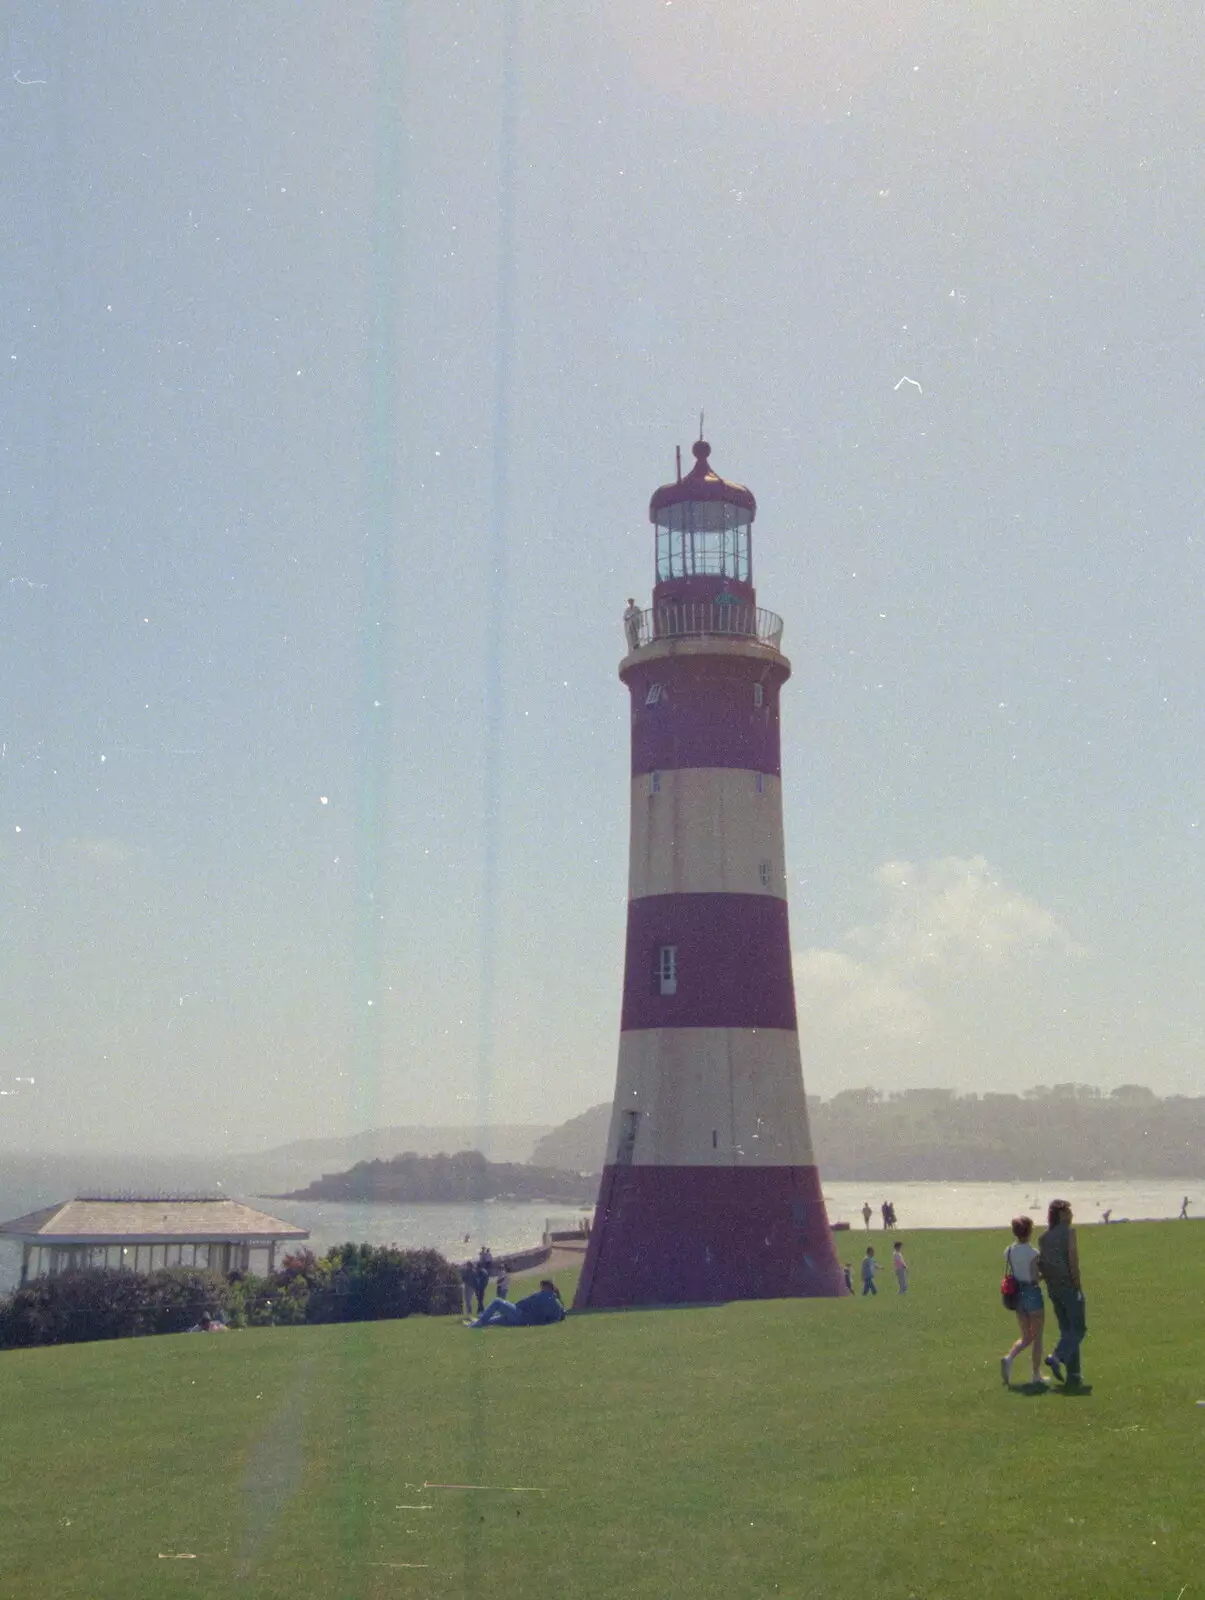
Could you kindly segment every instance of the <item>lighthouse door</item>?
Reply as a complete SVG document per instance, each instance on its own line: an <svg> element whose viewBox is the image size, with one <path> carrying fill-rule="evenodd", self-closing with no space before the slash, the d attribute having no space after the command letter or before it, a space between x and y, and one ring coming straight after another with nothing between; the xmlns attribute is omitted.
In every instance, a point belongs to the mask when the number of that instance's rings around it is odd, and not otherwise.
<svg viewBox="0 0 1205 1600"><path fill-rule="evenodd" d="M634 1110L626 1110L622 1114L618 1145L615 1158L616 1164L632 1164L639 1120L641 1112Z"/></svg>

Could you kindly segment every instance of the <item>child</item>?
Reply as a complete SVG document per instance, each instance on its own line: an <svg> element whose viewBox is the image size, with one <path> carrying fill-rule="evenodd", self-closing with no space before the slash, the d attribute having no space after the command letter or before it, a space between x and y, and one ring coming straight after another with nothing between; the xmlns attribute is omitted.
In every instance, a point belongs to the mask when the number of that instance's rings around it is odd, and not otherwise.
<svg viewBox="0 0 1205 1600"><path fill-rule="evenodd" d="M874 1282L874 1275L882 1269L875 1259L874 1246L868 1246L866 1254L861 1264L862 1295L877 1295L877 1289Z"/></svg>
<svg viewBox="0 0 1205 1600"><path fill-rule="evenodd" d="M902 1253L902 1241L896 1239L893 1246L892 1269L897 1279L899 1294L907 1293L908 1285L908 1269Z"/></svg>
<svg viewBox="0 0 1205 1600"><path fill-rule="evenodd" d="M508 1299L510 1275L510 1267L508 1262L503 1261L496 1278L496 1299Z"/></svg>
<svg viewBox="0 0 1205 1600"><path fill-rule="evenodd" d="M851 1264L845 1263L842 1267L845 1285L849 1293L853 1293L854 1286L853 1284Z"/></svg>

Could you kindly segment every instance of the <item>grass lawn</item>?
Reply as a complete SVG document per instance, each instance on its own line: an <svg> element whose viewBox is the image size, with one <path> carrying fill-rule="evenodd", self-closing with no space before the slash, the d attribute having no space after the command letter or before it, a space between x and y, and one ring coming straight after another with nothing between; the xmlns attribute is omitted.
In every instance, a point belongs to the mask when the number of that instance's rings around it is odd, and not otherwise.
<svg viewBox="0 0 1205 1600"><path fill-rule="evenodd" d="M887 1272L876 1300L743 1303L718 1308L581 1316L553 1329L467 1331L452 1319L138 1340L0 1354L0 1596L87 1600L190 1596L314 1597L429 1596L693 1597L810 1596L894 1600L1040 1595L1205 1600L1204 1223L1080 1228L1090 1332L1083 1364L1091 1395L1005 1391L997 1368L1016 1323L998 1304L1004 1233L905 1232L913 1289L901 1298ZM865 1241L852 1233L842 1256L857 1262Z"/></svg>

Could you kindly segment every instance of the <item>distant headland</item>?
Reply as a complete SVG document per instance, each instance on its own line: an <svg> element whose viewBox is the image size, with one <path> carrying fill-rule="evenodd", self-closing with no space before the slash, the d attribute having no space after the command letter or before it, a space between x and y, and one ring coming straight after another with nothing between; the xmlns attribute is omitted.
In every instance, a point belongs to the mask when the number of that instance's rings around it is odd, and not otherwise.
<svg viewBox="0 0 1205 1600"><path fill-rule="evenodd" d="M346 1171L322 1176L304 1188L272 1197L277 1199L404 1204L478 1202L490 1200L535 1201L588 1205L594 1203L597 1178L570 1171L540 1166L490 1162L476 1150L424 1156L409 1151L392 1158L360 1161Z"/></svg>

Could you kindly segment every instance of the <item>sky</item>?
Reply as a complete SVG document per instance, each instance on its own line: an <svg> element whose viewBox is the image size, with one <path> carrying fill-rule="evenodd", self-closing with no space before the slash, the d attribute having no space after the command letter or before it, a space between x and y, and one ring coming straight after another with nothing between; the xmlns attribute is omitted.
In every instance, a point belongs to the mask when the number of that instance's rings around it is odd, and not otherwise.
<svg viewBox="0 0 1205 1600"><path fill-rule="evenodd" d="M1199 1093L1205 1041L1201 587L1205 105L1200 17L1184 4L792 0L440 0L440 4L11 0L0 24L0 996L0 1149L241 1150L391 1123L556 1122L612 1095L627 885L627 704L616 675L626 595L648 602L654 554L647 502L705 416L715 469L755 489L754 572L760 603L785 617L784 809L802 1048L808 1092L943 1085L971 1092L1067 1081Z"/></svg>

